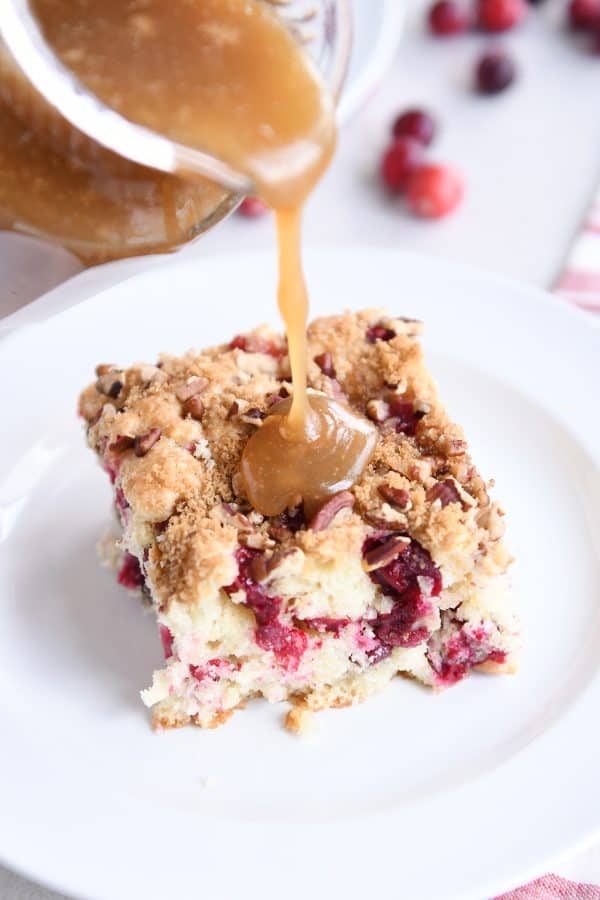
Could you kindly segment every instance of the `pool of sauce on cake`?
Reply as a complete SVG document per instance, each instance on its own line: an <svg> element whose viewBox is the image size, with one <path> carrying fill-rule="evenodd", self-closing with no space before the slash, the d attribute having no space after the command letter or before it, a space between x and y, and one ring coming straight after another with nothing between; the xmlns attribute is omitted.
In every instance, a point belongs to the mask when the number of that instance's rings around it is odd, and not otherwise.
<svg viewBox="0 0 600 900"><path fill-rule="evenodd" d="M301 222L303 205L332 158L336 141L334 103L313 63L272 9L258 0L205 0L175 4L159 0L134 0L126 6L121 0L31 0L47 40L65 63L94 94L126 117L187 146L207 151L250 176L258 194L275 210L279 255L278 305L286 327L293 386L293 398L278 405L245 447L241 467L243 486L253 506L264 515L274 515L302 501L308 516L332 494L351 486L366 466L375 444L375 428L342 403L307 391L307 328L308 302L301 261Z"/></svg>

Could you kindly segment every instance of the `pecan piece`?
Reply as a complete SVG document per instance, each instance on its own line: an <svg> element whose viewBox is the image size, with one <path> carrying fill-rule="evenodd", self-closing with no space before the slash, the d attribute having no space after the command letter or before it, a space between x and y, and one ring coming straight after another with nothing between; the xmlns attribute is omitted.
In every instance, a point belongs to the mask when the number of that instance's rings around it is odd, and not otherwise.
<svg viewBox="0 0 600 900"><path fill-rule="evenodd" d="M117 368L114 364L100 364L95 367L95 372L98 378L107 374Z"/></svg>
<svg viewBox="0 0 600 900"><path fill-rule="evenodd" d="M336 372L333 363L332 354L327 351L314 357L314 361L319 367L324 375L331 378L336 378Z"/></svg>
<svg viewBox="0 0 600 900"><path fill-rule="evenodd" d="M204 414L205 408L200 396L196 394L185 401L183 405L184 412L197 421L201 421Z"/></svg>
<svg viewBox="0 0 600 900"><path fill-rule="evenodd" d="M125 435L117 435L114 441L109 446L109 450L116 452L123 452L133 447L135 439L131 436Z"/></svg>
<svg viewBox="0 0 600 900"><path fill-rule="evenodd" d="M250 562L248 569L250 575L253 581L260 582L266 578L268 573L267 565L263 556L262 555L254 557Z"/></svg>
<svg viewBox="0 0 600 900"><path fill-rule="evenodd" d="M137 457L144 457L159 439L161 435L161 430L158 428L152 428L150 431L135 438L133 446L134 452Z"/></svg>
<svg viewBox="0 0 600 900"><path fill-rule="evenodd" d="M267 560L266 563L267 573L269 574L281 565L282 561L297 552L295 548L289 548L287 549L281 549L275 550Z"/></svg>
<svg viewBox="0 0 600 900"><path fill-rule="evenodd" d="M366 414L369 419L374 422L380 424L386 421L390 415L390 409L389 405L385 400L379 399L370 399L366 405Z"/></svg>
<svg viewBox="0 0 600 900"><path fill-rule="evenodd" d="M209 383L207 379L203 377L197 377L176 389L176 395L179 400L184 403L191 398L205 390Z"/></svg>
<svg viewBox="0 0 600 900"><path fill-rule="evenodd" d="M396 535L390 538L383 543L367 552L364 557L364 567L367 572L386 566L397 558L401 553L405 551L410 544L410 538Z"/></svg>
<svg viewBox="0 0 600 900"><path fill-rule="evenodd" d="M452 479L446 479L438 482L429 489L426 494L426 498L430 502L440 501L442 508L451 503L457 502L460 503L462 502L460 494Z"/></svg>
<svg viewBox="0 0 600 900"><path fill-rule="evenodd" d="M388 328L381 324L376 324L367 329L366 336L366 340L370 343L375 343L378 341L384 341L386 342L391 340L396 336L396 332L390 328Z"/></svg>
<svg viewBox="0 0 600 900"><path fill-rule="evenodd" d="M400 509L405 510L409 508L411 503L409 493L406 489L395 488L386 484L379 484L378 491L382 498L392 505Z"/></svg>
<svg viewBox="0 0 600 900"><path fill-rule="evenodd" d="M262 421L266 418L266 413L265 413L256 407L252 407L240 415L240 419L247 424L258 426L262 425Z"/></svg>
<svg viewBox="0 0 600 900"><path fill-rule="evenodd" d="M334 495L324 503L309 523L308 528L314 531L322 531L329 527L336 515L342 510L347 508L351 509L355 501L354 495L349 491L343 491Z"/></svg>
<svg viewBox="0 0 600 900"><path fill-rule="evenodd" d="M467 444L465 440L454 438L449 438L446 443L446 454L451 457L463 455L467 449Z"/></svg>
<svg viewBox="0 0 600 900"><path fill-rule="evenodd" d="M113 399L117 398L123 387L123 383L119 380L115 380L110 386L106 394Z"/></svg>

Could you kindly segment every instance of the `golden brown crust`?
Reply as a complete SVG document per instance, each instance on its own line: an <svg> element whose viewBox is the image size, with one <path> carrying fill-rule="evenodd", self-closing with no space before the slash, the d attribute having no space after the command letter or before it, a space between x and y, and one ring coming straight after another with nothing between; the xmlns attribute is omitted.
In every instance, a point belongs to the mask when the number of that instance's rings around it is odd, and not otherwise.
<svg viewBox="0 0 600 900"><path fill-rule="evenodd" d="M202 728L212 730L226 723L236 710L244 707L243 703L236 707L225 711L220 711L207 722L202 722L197 715L191 715L183 714L179 711L170 711L166 706L162 705L160 709L154 709L152 716L152 727L156 730L171 730L192 724Z"/></svg>

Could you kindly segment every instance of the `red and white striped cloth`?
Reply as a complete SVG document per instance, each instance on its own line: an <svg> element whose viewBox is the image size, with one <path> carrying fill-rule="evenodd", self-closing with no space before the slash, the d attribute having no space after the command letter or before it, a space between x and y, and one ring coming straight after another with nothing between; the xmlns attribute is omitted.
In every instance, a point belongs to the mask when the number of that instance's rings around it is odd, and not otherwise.
<svg viewBox="0 0 600 900"><path fill-rule="evenodd" d="M546 875L522 887L496 898L496 900L600 900L600 888L590 884L575 883L556 875Z"/></svg>
<svg viewBox="0 0 600 900"><path fill-rule="evenodd" d="M568 257L566 267L555 287L556 292L581 307L591 311L600 312L600 191L599 191L583 225L581 232L576 239Z"/></svg>

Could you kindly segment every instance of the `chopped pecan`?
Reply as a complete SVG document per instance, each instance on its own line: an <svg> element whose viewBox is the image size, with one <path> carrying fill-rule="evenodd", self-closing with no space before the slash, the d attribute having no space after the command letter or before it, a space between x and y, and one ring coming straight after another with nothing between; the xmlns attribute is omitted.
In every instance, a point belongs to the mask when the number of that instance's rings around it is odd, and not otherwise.
<svg viewBox="0 0 600 900"><path fill-rule="evenodd" d="M123 452L133 447L135 439L131 436L125 435L117 435L114 441L109 446L109 450L116 452Z"/></svg>
<svg viewBox="0 0 600 900"><path fill-rule="evenodd" d="M244 412L240 417L241 420L247 424L256 426L260 426L267 414L256 407L252 407Z"/></svg>
<svg viewBox="0 0 600 900"><path fill-rule="evenodd" d="M95 372L98 378L107 374L112 371L114 371L117 367L113 364L100 364L95 367Z"/></svg>
<svg viewBox="0 0 600 900"><path fill-rule="evenodd" d="M327 351L314 357L314 361L319 367L324 375L331 378L336 378L336 372L333 363L332 354Z"/></svg>
<svg viewBox="0 0 600 900"><path fill-rule="evenodd" d="M378 489L379 494L390 504L400 509L405 510L409 508L411 504L409 492L405 489L395 488L390 485L384 484L380 484Z"/></svg>
<svg viewBox="0 0 600 900"><path fill-rule="evenodd" d="M458 456L462 455L466 452L467 448L467 444L465 440L454 438L450 438L446 444L446 451L448 456Z"/></svg>
<svg viewBox="0 0 600 900"><path fill-rule="evenodd" d="M351 509L355 501L354 495L349 491L342 491L328 499L321 507L309 523L309 529L316 531L326 530L337 514L342 510L347 508Z"/></svg>
<svg viewBox="0 0 600 900"><path fill-rule="evenodd" d="M384 341L386 342L391 340L396 336L396 332L390 328L388 328L381 324L371 326L367 331L366 338L369 343L375 343L378 341Z"/></svg>
<svg viewBox="0 0 600 900"><path fill-rule="evenodd" d="M160 438L162 431L158 428L152 428L150 431L135 438L133 446L134 452L137 457L144 457Z"/></svg>
<svg viewBox="0 0 600 900"><path fill-rule="evenodd" d="M197 377L176 389L176 396L181 402L185 402L205 390L209 383L207 379L203 377Z"/></svg>
<svg viewBox="0 0 600 900"><path fill-rule="evenodd" d="M366 405L366 412L369 419L374 422L378 423L382 423L390 417L390 409L389 405L385 400L379 399L370 399Z"/></svg>
<svg viewBox="0 0 600 900"><path fill-rule="evenodd" d="M253 581L259 582L264 580L267 576L268 572L267 565L262 554L251 559L248 567L250 575Z"/></svg>
<svg viewBox="0 0 600 900"><path fill-rule="evenodd" d="M197 421L201 421L205 410L204 404L199 395L192 396L184 402L183 407L184 412Z"/></svg>
<svg viewBox="0 0 600 900"><path fill-rule="evenodd" d="M438 500L440 501L442 508L453 502L463 503L460 494L453 480L451 479L446 479L438 482L428 489L426 496L427 500L432 503Z"/></svg>
<svg viewBox="0 0 600 900"><path fill-rule="evenodd" d="M410 544L410 538L397 535L390 538L383 543L366 552L364 556L364 567L366 571L372 571L376 569L384 567L397 558Z"/></svg>
<svg viewBox="0 0 600 900"><path fill-rule="evenodd" d="M123 382L117 379L110 386L107 392L106 391L107 395L113 399L117 398L123 387Z"/></svg>
<svg viewBox="0 0 600 900"><path fill-rule="evenodd" d="M480 511L477 516L477 524L488 531L489 539L493 542L498 540L503 537L506 529L505 522L503 521L504 513L494 502Z"/></svg>
<svg viewBox="0 0 600 900"><path fill-rule="evenodd" d="M281 565L283 560L296 553L296 548L289 548L287 549L280 549L275 551L266 561L267 573L269 574Z"/></svg>

